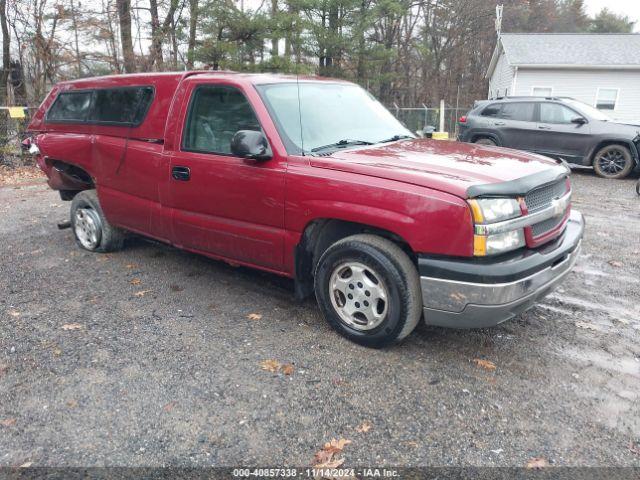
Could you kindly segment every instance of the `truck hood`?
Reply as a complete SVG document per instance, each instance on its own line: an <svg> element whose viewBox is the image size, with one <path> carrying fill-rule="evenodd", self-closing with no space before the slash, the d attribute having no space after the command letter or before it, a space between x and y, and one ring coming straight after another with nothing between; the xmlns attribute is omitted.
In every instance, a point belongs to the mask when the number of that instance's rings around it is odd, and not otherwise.
<svg viewBox="0 0 640 480"><path fill-rule="evenodd" d="M535 186L552 181L568 173L568 169L557 162L546 157L505 148L484 146L464 143L423 139L415 139L368 147L345 150L339 150L325 156L311 157L311 166L377 177L426 187L453 194L462 198L491 194L504 195L524 194Z"/></svg>

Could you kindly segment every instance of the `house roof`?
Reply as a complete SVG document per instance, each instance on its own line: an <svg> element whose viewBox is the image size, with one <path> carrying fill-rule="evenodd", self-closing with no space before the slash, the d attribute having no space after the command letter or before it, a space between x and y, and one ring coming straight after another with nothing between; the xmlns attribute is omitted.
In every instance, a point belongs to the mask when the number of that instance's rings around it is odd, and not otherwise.
<svg viewBox="0 0 640 480"><path fill-rule="evenodd" d="M505 33L501 35L495 50L486 76L491 77L500 53L504 51L508 62L512 66L526 66L542 68L583 68L587 69L604 68L614 69L633 68L640 68L640 34L542 34L538 33L522 34Z"/></svg>

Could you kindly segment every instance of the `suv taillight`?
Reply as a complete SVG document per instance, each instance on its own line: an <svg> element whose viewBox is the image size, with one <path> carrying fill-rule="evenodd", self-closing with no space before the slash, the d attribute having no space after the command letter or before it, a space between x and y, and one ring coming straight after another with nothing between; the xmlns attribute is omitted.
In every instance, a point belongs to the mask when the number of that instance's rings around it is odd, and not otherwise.
<svg viewBox="0 0 640 480"><path fill-rule="evenodd" d="M459 119L459 123L466 123L467 119L467 117L463 115Z"/></svg>

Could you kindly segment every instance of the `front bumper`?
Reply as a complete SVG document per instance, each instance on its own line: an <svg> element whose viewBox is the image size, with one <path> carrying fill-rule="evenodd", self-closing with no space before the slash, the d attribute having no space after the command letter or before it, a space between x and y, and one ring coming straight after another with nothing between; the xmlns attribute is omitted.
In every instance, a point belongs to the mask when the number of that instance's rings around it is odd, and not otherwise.
<svg viewBox="0 0 640 480"><path fill-rule="evenodd" d="M572 211L564 233L557 239L539 249L517 252L497 260L482 258L470 260L451 260L429 257L419 257L425 323L432 325L457 328L477 328L493 326L508 320L532 306L556 287L573 267L579 254L584 228L584 219L578 211Z"/></svg>

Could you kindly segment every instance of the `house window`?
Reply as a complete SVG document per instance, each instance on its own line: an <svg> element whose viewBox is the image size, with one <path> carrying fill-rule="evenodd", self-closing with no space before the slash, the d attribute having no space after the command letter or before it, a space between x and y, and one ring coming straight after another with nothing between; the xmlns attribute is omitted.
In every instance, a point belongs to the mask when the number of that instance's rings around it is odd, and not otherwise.
<svg viewBox="0 0 640 480"><path fill-rule="evenodd" d="M610 88L599 88L597 92L596 101L596 108L603 110L615 110L616 105L619 91L618 89Z"/></svg>
<svg viewBox="0 0 640 480"><path fill-rule="evenodd" d="M547 97L551 97L553 93L553 88L551 87L532 87L532 96Z"/></svg>

